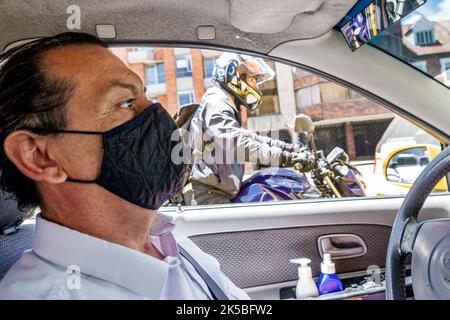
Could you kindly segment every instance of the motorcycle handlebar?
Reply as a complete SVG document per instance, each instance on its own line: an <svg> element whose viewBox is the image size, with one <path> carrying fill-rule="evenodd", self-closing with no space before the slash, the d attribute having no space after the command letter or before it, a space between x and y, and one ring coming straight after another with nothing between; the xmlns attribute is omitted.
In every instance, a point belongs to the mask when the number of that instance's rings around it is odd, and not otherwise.
<svg viewBox="0 0 450 320"><path fill-rule="evenodd" d="M302 171L303 167L304 167L303 164L299 163L301 162L296 162L294 165L294 169L300 171Z"/></svg>

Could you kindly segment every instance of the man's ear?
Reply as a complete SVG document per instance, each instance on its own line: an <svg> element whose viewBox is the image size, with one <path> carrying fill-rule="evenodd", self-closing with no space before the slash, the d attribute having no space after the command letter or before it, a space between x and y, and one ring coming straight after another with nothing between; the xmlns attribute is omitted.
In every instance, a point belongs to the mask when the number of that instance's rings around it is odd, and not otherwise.
<svg viewBox="0 0 450 320"><path fill-rule="evenodd" d="M18 130L9 134L6 138L4 144L4 149L8 158L24 175L33 180L51 183L55 184L65 182L68 177L66 173L56 160L48 152L48 139L44 136L38 135L27 130Z"/></svg>

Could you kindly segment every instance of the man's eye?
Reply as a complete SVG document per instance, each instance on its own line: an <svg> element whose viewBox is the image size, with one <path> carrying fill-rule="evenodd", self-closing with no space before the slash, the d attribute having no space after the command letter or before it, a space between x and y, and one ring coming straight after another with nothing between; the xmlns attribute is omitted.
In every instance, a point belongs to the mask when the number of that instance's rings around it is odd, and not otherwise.
<svg viewBox="0 0 450 320"><path fill-rule="evenodd" d="M135 108L136 106L136 99L129 99L131 100L124 101L120 103L120 107L126 109Z"/></svg>

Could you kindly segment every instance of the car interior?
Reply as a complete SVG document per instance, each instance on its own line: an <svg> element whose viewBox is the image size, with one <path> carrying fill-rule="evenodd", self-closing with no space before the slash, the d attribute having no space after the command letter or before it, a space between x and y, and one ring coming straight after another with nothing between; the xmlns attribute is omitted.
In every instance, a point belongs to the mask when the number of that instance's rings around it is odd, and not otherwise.
<svg viewBox="0 0 450 320"><path fill-rule="evenodd" d="M419 164L421 172L407 194L399 195L296 200L273 202L164 207L159 211L173 216L178 230L188 236L195 244L218 260L224 273L253 299L270 300L296 299L297 267L289 260L308 256L314 279L319 276L321 262L325 251L330 253L345 290L315 297L320 300L356 299L363 300L406 299L450 299L450 192L432 192L436 184L446 177L447 191L450 186L450 134L450 88L371 44L366 44L352 52L337 26L362 0L287 0L279 1L259 0L257 6L253 0L144 0L76 1L82 16L80 22L68 19L73 14L72 1L31 1L0 1L0 50L6 50L28 40L66 32L71 22L73 30L97 35L113 48L134 47L184 48L245 53L303 70L348 88L407 120L440 142L442 150L434 159L398 156L392 168ZM26 249L31 249L33 241L34 220L24 218L10 194L2 192L0 204L0 280Z"/></svg>

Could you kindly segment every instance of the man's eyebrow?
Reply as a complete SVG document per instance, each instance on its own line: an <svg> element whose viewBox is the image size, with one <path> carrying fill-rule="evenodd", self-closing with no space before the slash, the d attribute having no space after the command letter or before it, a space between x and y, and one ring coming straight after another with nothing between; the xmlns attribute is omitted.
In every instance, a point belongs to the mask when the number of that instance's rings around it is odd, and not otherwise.
<svg viewBox="0 0 450 320"><path fill-rule="evenodd" d="M139 91L138 87L133 84L128 82L124 82L123 80L116 79L111 81L111 85L113 86L117 86L128 89L129 90L134 94L136 95L140 92Z"/></svg>

